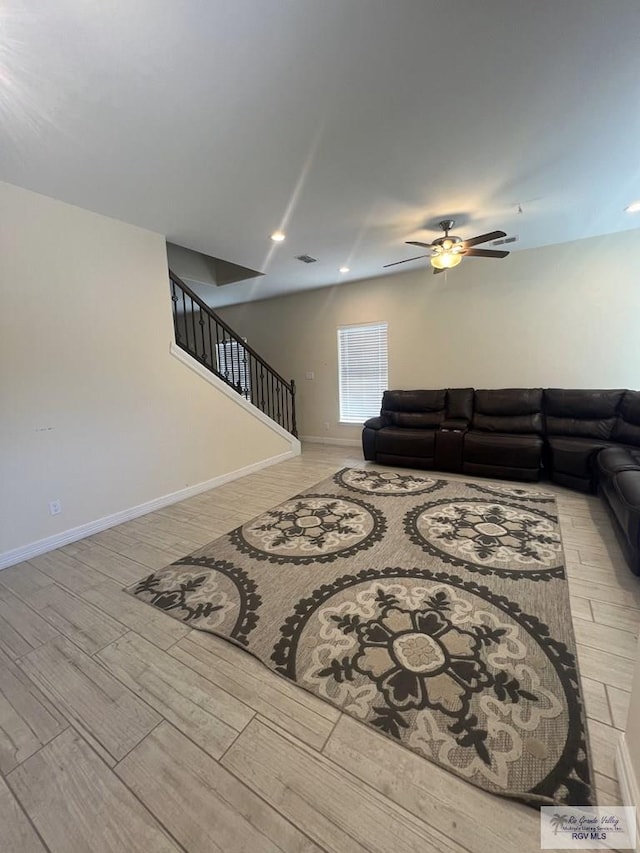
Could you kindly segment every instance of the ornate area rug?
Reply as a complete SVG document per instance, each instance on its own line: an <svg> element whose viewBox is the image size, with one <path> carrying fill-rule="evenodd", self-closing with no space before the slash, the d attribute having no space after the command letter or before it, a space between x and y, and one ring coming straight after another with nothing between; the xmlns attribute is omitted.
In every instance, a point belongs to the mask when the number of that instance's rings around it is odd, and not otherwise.
<svg viewBox="0 0 640 853"><path fill-rule="evenodd" d="M268 667L418 753L480 787L534 804L588 804L592 802L588 750L562 550L554 497L540 488L475 483L366 469L345 469L133 586L128 591L195 628L213 633L249 650Z"/></svg>

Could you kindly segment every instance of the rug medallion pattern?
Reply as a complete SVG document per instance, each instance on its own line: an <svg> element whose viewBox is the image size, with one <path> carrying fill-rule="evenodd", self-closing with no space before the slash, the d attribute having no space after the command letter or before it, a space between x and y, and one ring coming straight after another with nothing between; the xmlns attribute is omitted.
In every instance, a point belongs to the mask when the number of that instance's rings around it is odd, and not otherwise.
<svg viewBox="0 0 640 853"><path fill-rule="evenodd" d="M554 498L542 490L470 483L381 470L344 469L328 480L291 499L174 564L141 580L128 591L193 627L216 634L248 649L270 668L417 753L485 789L534 804L588 804L591 800L591 781L583 710Z"/></svg>

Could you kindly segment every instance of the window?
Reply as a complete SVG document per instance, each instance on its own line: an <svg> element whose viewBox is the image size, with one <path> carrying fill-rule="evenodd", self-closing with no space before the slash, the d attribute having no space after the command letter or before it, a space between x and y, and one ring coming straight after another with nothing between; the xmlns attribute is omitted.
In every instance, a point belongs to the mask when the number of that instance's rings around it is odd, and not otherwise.
<svg viewBox="0 0 640 853"><path fill-rule="evenodd" d="M379 414L382 394L388 388L387 323L370 324L338 328L339 389L340 422L361 424L364 420Z"/></svg>
<svg viewBox="0 0 640 853"><path fill-rule="evenodd" d="M216 352L217 370L223 376L246 398L251 399L250 379L246 351L235 339L216 344Z"/></svg>

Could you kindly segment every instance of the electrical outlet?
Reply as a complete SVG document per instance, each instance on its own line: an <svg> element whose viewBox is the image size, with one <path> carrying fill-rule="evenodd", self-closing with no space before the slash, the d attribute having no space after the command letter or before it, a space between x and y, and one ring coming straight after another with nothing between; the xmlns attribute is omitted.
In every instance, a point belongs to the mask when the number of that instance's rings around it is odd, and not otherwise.
<svg viewBox="0 0 640 853"><path fill-rule="evenodd" d="M325 431L329 431L330 427L329 421L324 423Z"/></svg>
<svg viewBox="0 0 640 853"><path fill-rule="evenodd" d="M50 515L54 516L62 512L62 507L60 499L55 499L57 500L50 501L48 507L49 505L49 511Z"/></svg>

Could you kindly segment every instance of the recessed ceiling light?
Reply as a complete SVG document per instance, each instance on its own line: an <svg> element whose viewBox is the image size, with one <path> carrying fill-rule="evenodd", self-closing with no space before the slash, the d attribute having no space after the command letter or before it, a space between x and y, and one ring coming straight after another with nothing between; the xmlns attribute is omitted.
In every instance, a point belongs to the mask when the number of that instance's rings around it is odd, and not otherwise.
<svg viewBox="0 0 640 853"><path fill-rule="evenodd" d="M629 205L625 208L625 212L630 213L635 213L640 212L640 199L639 201L635 201Z"/></svg>
<svg viewBox="0 0 640 853"><path fill-rule="evenodd" d="M341 268L340 266L339 272L343 274L348 273L350 270L350 268L346 266L342 266Z"/></svg>
<svg viewBox="0 0 640 853"><path fill-rule="evenodd" d="M285 240L285 235L284 233L280 231L276 231L270 235L270 239L275 242L281 242Z"/></svg>

